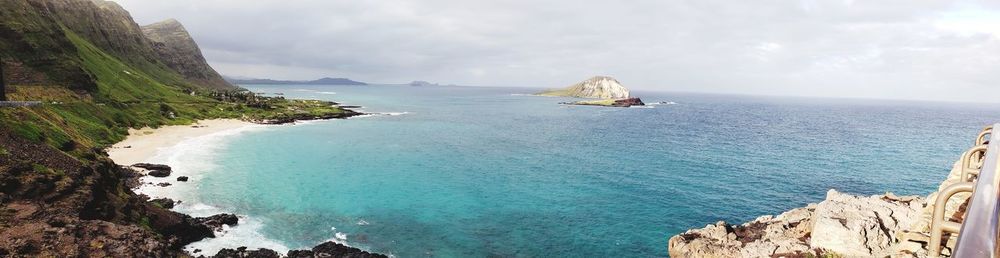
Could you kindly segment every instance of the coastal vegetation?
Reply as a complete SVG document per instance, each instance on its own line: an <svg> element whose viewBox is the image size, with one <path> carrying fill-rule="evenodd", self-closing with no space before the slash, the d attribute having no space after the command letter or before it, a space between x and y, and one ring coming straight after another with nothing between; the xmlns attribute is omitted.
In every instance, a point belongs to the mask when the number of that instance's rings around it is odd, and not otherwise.
<svg viewBox="0 0 1000 258"><path fill-rule="evenodd" d="M104 151L106 147L125 138L130 128L154 127L190 124L203 119L232 118L261 123L285 123L309 119L346 118L360 113L341 108L335 102L264 97L226 83L205 61L195 44L176 20L161 23L154 29L142 30L122 8L111 2L83 0L0 1L0 61L8 99L14 101L42 101L41 105L0 108L0 211L6 214L0 217L0 256L115 256L122 257L183 256L183 245L214 235L203 221L164 209L162 204L146 202L146 197L133 193L127 182L137 176L135 170L112 163ZM181 35L175 39L163 35Z"/></svg>

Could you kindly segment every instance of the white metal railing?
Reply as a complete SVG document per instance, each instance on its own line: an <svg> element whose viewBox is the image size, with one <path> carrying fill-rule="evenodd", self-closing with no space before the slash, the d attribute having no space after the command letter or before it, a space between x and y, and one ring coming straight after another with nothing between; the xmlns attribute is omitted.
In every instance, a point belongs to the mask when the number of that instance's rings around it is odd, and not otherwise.
<svg viewBox="0 0 1000 258"><path fill-rule="evenodd" d="M928 247L928 256L935 257L940 256L941 244L944 232L957 233L958 237L956 244L952 253L952 257L998 257L1000 253L1000 246L997 242L1000 237L1000 170L1000 144L993 144L999 142L1000 138L991 132L999 124L985 128L977 137L974 147L962 155L961 162L961 175L959 183L948 186L939 193L932 218L931 237ZM967 208L962 223L945 220L943 216L947 202L954 194L963 192L971 192Z"/></svg>

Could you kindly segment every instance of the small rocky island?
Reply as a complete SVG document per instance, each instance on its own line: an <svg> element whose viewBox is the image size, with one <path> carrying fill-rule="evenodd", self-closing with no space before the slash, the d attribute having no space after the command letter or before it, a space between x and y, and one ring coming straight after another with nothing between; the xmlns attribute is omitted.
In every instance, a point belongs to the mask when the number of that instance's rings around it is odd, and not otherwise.
<svg viewBox="0 0 1000 258"><path fill-rule="evenodd" d="M614 78L606 76L596 76L563 89L545 91L535 94L539 96L569 97L582 98L592 98L600 100L593 100L570 102L565 102L560 104L581 105L606 106L611 107L620 107L641 106L645 105L639 98L630 96L630 91Z"/></svg>

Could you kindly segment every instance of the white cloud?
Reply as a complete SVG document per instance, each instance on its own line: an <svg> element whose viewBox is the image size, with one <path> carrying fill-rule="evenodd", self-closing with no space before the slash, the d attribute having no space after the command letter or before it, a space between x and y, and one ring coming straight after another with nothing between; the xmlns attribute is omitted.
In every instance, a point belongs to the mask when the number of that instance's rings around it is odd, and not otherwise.
<svg viewBox="0 0 1000 258"><path fill-rule="evenodd" d="M304 79L325 76L347 77L369 82L407 82L415 79L471 85L558 87L599 74L612 75L633 89L820 96L965 100L979 100L978 90L995 87L1000 78L1000 58L996 54L1000 48L1000 17L997 4L965 1L836 1L802 0L729 1L721 0L664 1L646 0L624 1L519 0L487 1L438 0L413 1L279 0L238 1L234 0L174 0L170 1L118 0L142 24L173 17L185 24L199 42L210 62L225 74L278 78Z"/></svg>

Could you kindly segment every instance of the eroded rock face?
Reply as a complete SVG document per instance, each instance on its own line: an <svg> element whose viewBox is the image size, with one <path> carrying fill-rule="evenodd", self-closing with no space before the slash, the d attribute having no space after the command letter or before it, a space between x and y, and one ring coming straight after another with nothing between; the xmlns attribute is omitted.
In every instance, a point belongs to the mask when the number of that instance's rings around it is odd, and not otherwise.
<svg viewBox="0 0 1000 258"><path fill-rule="evenodd" d="M810 253L815 255L822 252L813 250L808 246L810 221L815 205L792 210L775 217L771 216L763 216L742 225L731 225L722 221L701 229L694 229L673 237L669 241L669 250L671 257L769 257L782 254L799 255Z"/></svg>
<svg viewBox="0 0 1000 258"><path fill-rule="evenodd" d="M891 199L886 196L859 197L841 193L830 189L825 200L818 205L813 218L814 224L812 233L813 237L810 243L812 247L830 250L845 256L887 256L892 251L891 246L898 241L897 232L909 228L920 220L923 203L919 198Z"/></svg>
<svg viewBox="0 0 1000 258"><path fill-rule="evenodd" d="M181 23L173 19L142 26L142 32L151 43L154 51L167 66L177 71L187 79L198 85L209 87L215 89L235 89L235 87L224 80L205 60L199 47Z"/></svg>
<svg viewBox="0 0 1000 258"><path fill-rule="evenodd" d="M694 229L672 237L669 241L669 250L671 257L797 257L805 255L821 256L827 253L833 253L849 257L862 257L885 256L893 254L894 246L900 242L897 236L920 220L924 202L921 197L897 197L891 194L861 197L840 193L834 190L829 190L826 200L817 204L812 204L804 208L793 209L776 217L764 216L744 224L733 226L721 221L701 229Z"/></svg>
<svg viewBox="0 0 1000 258"><path fill-rule="evenodd" d="M558 96L569 97L588 98L611 99L624 99L630 97L630 91L615 79L607 76L596 76L589 79L560 90L555 90L538 93L538 95L549 96Z"/></svg>

